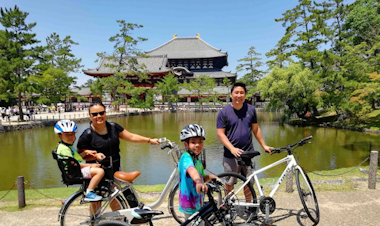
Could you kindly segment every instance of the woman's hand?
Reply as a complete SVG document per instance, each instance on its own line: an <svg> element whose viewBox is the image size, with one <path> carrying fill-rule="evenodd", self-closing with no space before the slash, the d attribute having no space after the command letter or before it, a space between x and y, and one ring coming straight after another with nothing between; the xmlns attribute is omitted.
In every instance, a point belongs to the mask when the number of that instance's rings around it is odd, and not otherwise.
<svg viewBox="0 0 380 226"><path fill-rule="evenodd" d="M84 152L86 156L94 156L94 158L97 153L97 151L93 150L85 150Z"/></svg>
<svg viewBox="0 0 380 226"><path fill-rule="evenodd" d="M107 157L102 153L97 153L97 155L96 153L94 157L100 162L105 158Z"/></svg>
<svg viewBox="0 0 380 226"><path fill-rule="evenodd" d="M91 168L101 168L101 164L97 164L93 163L95 164L91 164Z"/></svg>
<svg viewBox="0 0 380 226"><path fill-rule="evenodd" d="M152 138L154 139L150 139L149 142L149 143L154 145L158 145L161 143L159 143L157 138Z"/></svg>

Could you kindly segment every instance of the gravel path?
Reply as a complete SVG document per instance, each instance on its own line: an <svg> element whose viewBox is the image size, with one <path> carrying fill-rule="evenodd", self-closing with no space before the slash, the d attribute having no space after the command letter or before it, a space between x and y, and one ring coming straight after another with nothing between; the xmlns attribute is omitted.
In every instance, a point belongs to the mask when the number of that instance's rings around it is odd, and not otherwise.
<svg viewBox="0 0 380 226"><path fill-rule="evenodd" d="M328 192L318 193L318 201L321 213L321 222L317 225L328 226L338 226L343 225L347 226L366 225L371 225L375 226L380 224L380 191L379 187L375 190L361 189L360 191L350 192ZM58 226L57 215L60 208L36 208L31 210L14 212L0 212L0 226L10 226L28 225L33 226ZM297 192L291 194L279 193L275 198L277 209L271 216L276 222L272 225L284 226L305 225L305 226L312 225L309 220L301 220L304 213ZM178 225L172 217L168 213L166 202L159 210L163 211L166 215L160 215L154 219L154 226L170 226ZM251 225L263 225L260 220Z"/></svg>

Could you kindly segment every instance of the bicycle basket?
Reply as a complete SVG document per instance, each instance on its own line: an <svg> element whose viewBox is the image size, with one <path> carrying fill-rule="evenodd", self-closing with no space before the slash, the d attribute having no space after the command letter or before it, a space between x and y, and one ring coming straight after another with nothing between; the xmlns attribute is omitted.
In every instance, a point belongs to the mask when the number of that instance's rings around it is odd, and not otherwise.
<svg viewBox="0 0 380 226"><path fill-rule="evenodd" d="M203 149L199 157L202 163L204 169L206 169L206 153L205 149ZM178 160L179 161L175 163L177 163L177 166L182 155L186 150L187 149L177 149L180 154ZM172 155L173 157L173 153L172 151ZM173 159L175 159L174 156Z"/></svg>
<svg viewBox="0 0 380 226"><path fill-rule="evenodd" d="M57 162L59 168L61 172L62 180L62 182L68 186L71 185L78 184L82 184L83 182L83 178L80 166L78 161L72 157L60 155L56 153L56 150L53 150L52 153L53 157Z"/></svg>

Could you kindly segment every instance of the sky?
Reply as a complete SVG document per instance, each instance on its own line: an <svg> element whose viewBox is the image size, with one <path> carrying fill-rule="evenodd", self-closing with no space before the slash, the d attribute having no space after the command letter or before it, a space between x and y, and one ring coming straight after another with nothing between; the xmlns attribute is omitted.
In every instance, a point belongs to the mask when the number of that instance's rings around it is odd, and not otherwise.
<svg viewBox="0 0 380 226"><path fill-rule="evenodd" d="M32 0L3 0L0 6L8 8L17 5L21 11L28 12L27 23L37 22L36 26L32 31L37 34L37 39L41 41L40 45L46 45L46 38L55 31L62 39L68 35L80 45L72 46L73 54L82 60L83 69L96 68L99 64L94 62L97 58L96 53L103 52L112 53L113 44L107 40L119 32L119 28L116 20L124 20L128 23L135 23L145 26L132 32L132 37L143 37L149 39L136 46L143 51L149 51L171 40L176 33L178 37L195 37L198 32L202 39L216 48L228 53L228 59L229 65L224 67L224 71L236 72L236 67L239 63L238 60L245 57L250 47L254 46L257 52L262 54L263 62L267 61L265 54L274 48L286 31L281 22L275 22L275 18L281 18L283 13L297 5L298 0L197 0L188 1L168 0L101 0ZM69 75L78 77L76 85L81 85L91 78L81 71ZM244 72L239 72L238 77L244 76Z"/></svg>

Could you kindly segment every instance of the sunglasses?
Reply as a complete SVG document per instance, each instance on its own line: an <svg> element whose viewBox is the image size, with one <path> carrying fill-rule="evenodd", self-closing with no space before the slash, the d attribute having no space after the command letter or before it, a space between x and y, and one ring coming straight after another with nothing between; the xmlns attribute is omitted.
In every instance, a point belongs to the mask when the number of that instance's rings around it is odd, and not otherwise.
<svg viewBox="0 0 380 226"><path fill-rule="evenodd" d="M100 114L101 116L105 114L106 111L100 111L102 112L90 113L93 117L99 116L97 115Z"/></svg>

